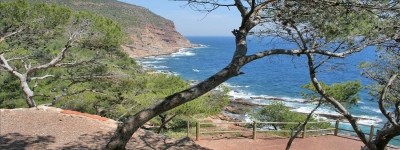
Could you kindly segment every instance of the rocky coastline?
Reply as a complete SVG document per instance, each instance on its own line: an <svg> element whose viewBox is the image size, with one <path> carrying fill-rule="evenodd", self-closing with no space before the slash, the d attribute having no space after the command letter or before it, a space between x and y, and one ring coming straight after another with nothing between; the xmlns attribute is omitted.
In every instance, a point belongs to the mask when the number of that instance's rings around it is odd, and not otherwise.
<svg viewBox="0 0 400 150"><path fill-rule="evenodd" d="M238 99L231 98L229 105L225 108L224 112L226 113L238 115L245 115L255 109L261 108L267 105L259 104L255 103L251 101L253 99L260 99L260 97L251 97L250 100L245 99L238 98ZM324 118L329 121L339 120L340 121L348 121L344 117L343 115L339 115L324 113L317 113L318 116ZM288 101L280 98L262 98L264 99L274 101ZM238 121L244 121L234 117L236 118L219 117L225 120ZM365 117L357 117L355 116L353 117L359 120L373 120L373 119ZM302 103L310 103L313 101L302 101L304 102L299 102ZM290 107L289 107L287 108L294 109ZM309 114L307 113L302 113L305 114ZM227 115L223 115L226 116L228 116Z"/></svg>

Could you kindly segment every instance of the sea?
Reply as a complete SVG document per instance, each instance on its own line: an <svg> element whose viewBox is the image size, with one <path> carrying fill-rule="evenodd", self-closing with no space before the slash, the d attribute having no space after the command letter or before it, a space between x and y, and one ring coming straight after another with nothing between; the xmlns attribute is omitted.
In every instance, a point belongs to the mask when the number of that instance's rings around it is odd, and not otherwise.
<svg viewBox="0 0 400 150"><path fill-rule="evenodd" d="M307 60L305 56L297 56L275 55L256 60L244 66L241 70L244 74L230 79L224 85L228 86L231 90L228 94L234 98L247 100L256 104L267 105L277 99L284 102L285 105L297 112L308 113L317 105L302 97L301 93L307 91L301 86L310 82L310 78L308 72ZM179 76L186 80L197 81L201 81L216 73L223 68L231 61L235 48L235 42L234 37L222 37L188 36L187 39L198 46L191 48L184 48L175 53L168 55L146 57L138 60L138 61L144 68L163 73L167 73ZM364 87L373 84L373 81L361 76L362 70L358 67L361 62L374 60L376 56L375 47L367 47L362 51L352 55L344 59L342 58L333 59L325 63L324 67L319 69L318 76L319 81L329 84L340 82L359 80ZM376 131L387 121L380 112L376 99L368 94L367 88L363 88L359 94L361 99L355 106L351 106L349 110L354 116L362 118L358 123L362 125L363 132L369 134L371 125L375 126ZM261 51L278 48L284 48L291 49L296 48L295 44L271 37L250 37L248 40L248 54L253 54ZM319 108L314 115L319 121L325 119L317 114L339 115L334 108L327 105ZM347 123L341 123L340 128L351 130L351 126ZM400 146L400 140L393 140L390 144ZM251 117L246 114L243 118L244 121L251 121Z"/></svg>

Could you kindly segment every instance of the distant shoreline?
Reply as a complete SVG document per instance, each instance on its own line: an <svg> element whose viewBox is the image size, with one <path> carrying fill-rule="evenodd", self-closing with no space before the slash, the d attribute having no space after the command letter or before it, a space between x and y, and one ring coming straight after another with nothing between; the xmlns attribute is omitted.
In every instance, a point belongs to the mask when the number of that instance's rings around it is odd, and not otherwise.
<svg viewBox="0 0 400 150"><path fill-rule="evenodd" d="M188 48L195 48L201 46L198 44L191 44L191 45L187 47L183 47L167 48L163 49L165 50L159 51L146 51L128 52L129 56L135 59L142 59L148 57L155 57L159 56L168 55L179 52L180 50Z"/></svg>

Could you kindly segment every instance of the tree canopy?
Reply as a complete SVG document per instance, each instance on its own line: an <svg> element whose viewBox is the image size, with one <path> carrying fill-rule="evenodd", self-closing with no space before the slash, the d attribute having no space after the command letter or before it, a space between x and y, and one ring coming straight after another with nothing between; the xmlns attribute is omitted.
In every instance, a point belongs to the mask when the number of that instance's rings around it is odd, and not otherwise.
<svg viewBox="0 0 400 150"><path fill-rule="evenodd" d="M398 24L398 13L399 5L397 2L388 0L380 1L323 1L267 0L251 0L246 1L240 0L187 0L187 5L198 11L209 13L221 7L226 7L235 9L240 13L241 21L237 28L231 31L235 37L235 50L233 54L232 59L226 66L216 73L203 81L194 86L168 96L160 103L142 110L125 121L117 130L115 134L106 147L108 149L123 149L126 143L134 132L146 121L162 113L192 100L211 90L220 84L231 78L242 75L241 68L252 61L273 55L281 55L304 56L307 58L307 62L299 62L307 64L311 81L317 92L349 121L363 143L370 149L376 149L376 144L369 142L359 128L356 120L338 100L328 94L318 80L317 75L318 71L324 68L329 60L337 58L342 58L360 51L366 47L386 43L399 37L398 27L392 25ZM262 49L258 50L253 54L248 54L247 37L254 34L261 36L268 36L277 37L298 45L294 48L272 48L267 45Z"/></svg>
<svg viewBox="0 0 400 150"><path fill-rule="evenodd" d="M36 102L33 98L37 96L42 96L38 100L57 97L54 95L61 95L87 89L86 91L96 91L94 85L90 85L89 80L94 80L98 77L102 77L111 76L110 70L117 70L119 66L113 66L119 61L123 61L135 68L136 66L133 61L129 61L127 56L122 51L118 50L120 45L124 38L124 34L119 26L106 18L85 12L73 12L66 8L54 5L38 4L31 4L21 0L13 2L8 2L0 3L2 19L0 20L1 36L1 46L0 50L1 58L0 62L3 80L15 83L10 84L16 86L16 81L20 82L20 87L25 94L25 98L30 108L36 106ZM7 98L7 90L17 89L15 87L5 87L3 91L4 99L9 99L9 101L18 101L21 96ZM9 107L16 107L11 105L5 104Z"/></svg>

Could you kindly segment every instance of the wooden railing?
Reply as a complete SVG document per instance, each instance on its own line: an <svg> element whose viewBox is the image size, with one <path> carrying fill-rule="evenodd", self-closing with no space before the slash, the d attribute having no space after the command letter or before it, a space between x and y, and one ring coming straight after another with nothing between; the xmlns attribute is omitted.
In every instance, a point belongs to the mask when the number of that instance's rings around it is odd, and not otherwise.
<svg viewBox="0 0 400 150"><path fill-rule="evenodd" d="M212 123L196 122L196 140L199 140L201 134L223 133L240 133L252 131L252 140L257 138L257 133L264 132L287 132L291 134L292 130L263 130L257 129L257 125L261 124L268 125L297 125L300 123L296 122L257 122L255 121L251 123L245 122L232 122ZM251 125L252 130L249 129L251 128L246 128L246 130L222 130L204 131L200 130L202 129L201 125L219 125L224 124L233 124L240 125L238 124L248 125L252 124ZM335 128L315 129L311 130L307 130L307 126L315 124L327 123L331 123L327 121L323 121L325 122L308 122L306 126L304 132L303 130L301 136L302 138L306 137L306 133L309 132L333 131L334 131L335 136L338 132L338 120L336 123ZM189 122L188 124L188 137L189 135Z"/></svg>
<svg viewBox="0 0 400 150"><path fill-rule="evenodd" d="M373 125L367 125L359 124L359 126L363 126L371 128L369 129L369 133L363 132L365 135L368 135L368 140L370 141L372 140L375 135L376 137L375 130L375 126ZM353 129L349 130L347 129L339 128L339 121L336 121L336 126L334 126L338 129L337 130L336 132L340 131L344 131L349 133L353 133L356 134L354 130ZM396 141L400 141L400 139L398 138L394 138L391 140ZM337 133L334 134L337 135Z"/></svg>
<svg viewBox="0 0 400 150"><path fill-rule="evenodd" d="M297 125L300 123L296 122L257 122L253 121L255 122L228 122L214 123L196 122L196 128L195 132L196 140L200 140L200 135L202 134L223 133L237 133L252 132L252 139L256 139L257 137L257 133L266 132L288 132L290 133L294 131L290 130L263 130L257 129L257 125L261 124L276 125ZM302 138L306 137L306 133L311 132L332 131L334 136L338 136L339 135L339 131L344 131L350 133L355 133L354 130L351 130L340 128L340 122L341 121L337 120L334 122L334 126L330 128L320 129L307 130L307 126L314 124L323 123L333 123L332 121L314 122L308 122L306 126L304 131L301 132L301 136ZM201 125L217 125L219 124L225 124L248 125L247 128L242 128L245 130L222 130L204 131L200 130L202 129ZM361 126L367 126L370 128L369 133L363 133L369 136L369 140L371 141L375 135L375 126L373 125L366 125L358 124ZM188 121L187 123L187 135L189 138L190 134L190 125ZM396 141L400 141L399 139L391 139Z"/></svg>

